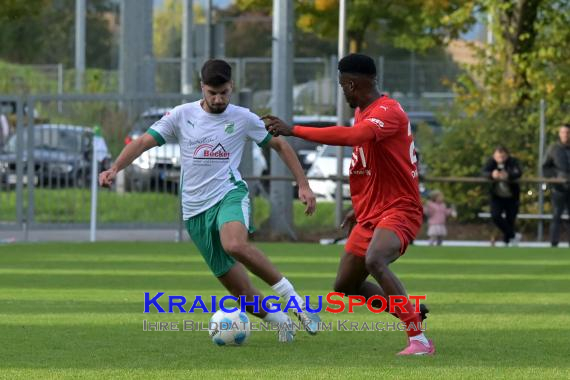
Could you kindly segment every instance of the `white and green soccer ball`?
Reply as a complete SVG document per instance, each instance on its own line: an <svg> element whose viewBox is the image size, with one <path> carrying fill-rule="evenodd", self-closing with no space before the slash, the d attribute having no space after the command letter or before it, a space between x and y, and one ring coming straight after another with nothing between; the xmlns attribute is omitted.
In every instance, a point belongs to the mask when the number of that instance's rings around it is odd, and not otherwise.
<svg viewBox="0 0 570 380"><path fill-rule="evenodd" d="M210 318L209 329L209 334L214 344L222 346L223 345L242 345L247 341L250 335L250 324L248 316L244 313L239 311L229 313L219 310Z"/></svg>

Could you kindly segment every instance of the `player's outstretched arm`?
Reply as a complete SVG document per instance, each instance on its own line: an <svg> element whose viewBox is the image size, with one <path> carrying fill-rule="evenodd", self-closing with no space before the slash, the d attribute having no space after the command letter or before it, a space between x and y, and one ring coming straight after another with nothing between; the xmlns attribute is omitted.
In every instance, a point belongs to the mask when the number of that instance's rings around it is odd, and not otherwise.
<svg viewBox="0 0 570 380"><path fill-rule="evenodd" d="M109 186L113 183L117 173L125 168L129 165L144 152L149 149L158 145L155 139L147 133L146 133L125 146L119 156L110 169L102 172L99 176L99 182L100 186Z"/></svg>
<svg viewBox="0 0 570 380"><path fill-rule="evenodd" d="M374 139L375 135L373 129L366 125L362 124L358 124L352 127L333 126L320 128L297 126L290 126L277 117L271 115L267 115L262 118L266 126L267 131L275 136L283 135L286 136L295 136L306 140L328 145L349 146L357 146Z"/></svg>
<svg viewBox="0 0 570 380"><path fill-rule="evenodd" d="M269 146L276 151L292 173L299 187L299 199L306 205L305 214L308 215L312 215L316 208L316 199L310 187L307 179L304 173L300 163L295 153L289 144L283 138L275 137L269 141Z"/></svg>

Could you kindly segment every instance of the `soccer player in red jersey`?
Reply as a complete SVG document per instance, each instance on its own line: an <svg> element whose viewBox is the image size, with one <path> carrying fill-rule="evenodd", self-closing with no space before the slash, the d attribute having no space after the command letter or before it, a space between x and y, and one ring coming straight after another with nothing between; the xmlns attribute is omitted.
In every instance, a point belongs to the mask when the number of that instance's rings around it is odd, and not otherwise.
<svg viewBox="0 0 570 380"><path fill-rule="evenodd" d="M390 270L389 265L402 255L421 227L423 209L419 193L417 159L410 124L406 114L398 102L380 93L377 87L375 63L370 57L359 54L351 54L341 59L338 65L340 85L350 106L356 109L354 126L350 128L339 126L320 128L297 126L289 126L275 116L267 116L263 118L269 132L275 135L294 136L315 142L331 145L353 146L349 178L353 210L344 221L353 225L340 264L335 284L335 290L350 295L361 295L368 299L374 295L390 296L401 295L406 296L406 290L396 275ZM413 304L407 303L403 310L397 308L396 316L407 325L408 345L399 355L432 355L435 351L432 341L427 339L419 328L422 319L420 314L415 312ZM378 285L365 280L370 275L377 281Z"/></svg>

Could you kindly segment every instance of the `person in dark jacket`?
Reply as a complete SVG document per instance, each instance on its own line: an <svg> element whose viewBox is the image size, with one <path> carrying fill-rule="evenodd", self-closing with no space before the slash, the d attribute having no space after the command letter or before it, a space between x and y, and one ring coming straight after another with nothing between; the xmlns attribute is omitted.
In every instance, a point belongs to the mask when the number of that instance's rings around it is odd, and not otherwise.
<svg viewBox="0 0 570 380"><path fill-rule="evenodd" d="M543 165L543 170L545 177L549 177L561 179L568 181L570 180L570 124L563 124L559 130L559 141L549 147ZM567 208L570 213L570 187L568 183L562 184L553 184L552 189L553 219L550 231L550 240L553 247L558 246L560 234L561 216Z"/></svg>
<svg viewBox="0 0 570 380"><path fill-rule="evenodd" d="M482 171L483 176L493 180L490 191L490 196L491 216L493 221L503 234L503 240L506 246L515 238L515 223L519 208L520 198L520 185L515 181L521 177L522 173L518 160L510 155L507 149L503 146L496 146L492 157L488 159Z"/></svg>

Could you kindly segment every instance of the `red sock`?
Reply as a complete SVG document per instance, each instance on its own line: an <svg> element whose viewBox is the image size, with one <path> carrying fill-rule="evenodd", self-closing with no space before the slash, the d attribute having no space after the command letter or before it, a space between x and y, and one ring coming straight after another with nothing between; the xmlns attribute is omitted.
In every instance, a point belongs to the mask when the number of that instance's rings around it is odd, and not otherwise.
<svg viewBox="0 0 570 380"><path fill-rule="evenodd" d="M417 336L424 332L420 329L421 325L421 318L419 313L414 312L415 307L410 301L403 306L405 310L401 312L400 308L396 308L396 313L398 317L401 321L405 323L406 327L406 332L409 337Z"/></svg>

